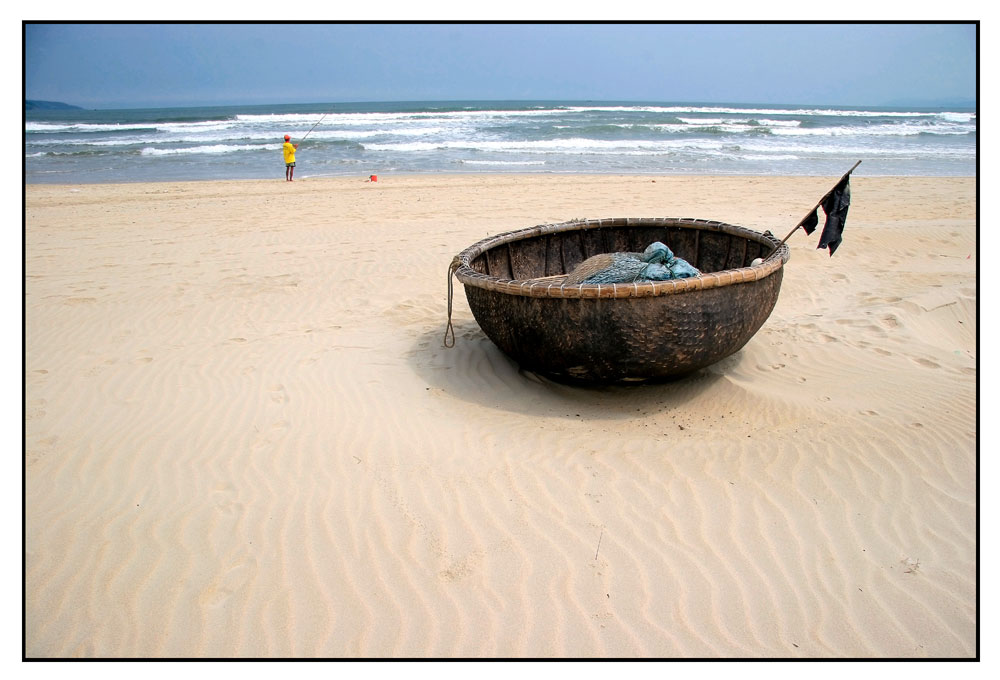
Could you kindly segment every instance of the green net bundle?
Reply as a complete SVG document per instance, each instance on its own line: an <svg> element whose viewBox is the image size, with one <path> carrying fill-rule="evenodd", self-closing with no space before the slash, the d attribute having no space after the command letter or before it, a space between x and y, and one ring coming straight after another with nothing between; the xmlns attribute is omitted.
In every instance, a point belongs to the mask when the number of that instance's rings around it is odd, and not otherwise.
<svg viewBox="0 0 1000 680"><path fill-rule="evenodd" d="M666 245L660 242L654 242L647 247L643 253L623 252L601 254L587 259L568 275L565 284L570 285L578 283L591 284L624 283L679 279L697 276L701 273L686 261L676 257Z"/></svg>

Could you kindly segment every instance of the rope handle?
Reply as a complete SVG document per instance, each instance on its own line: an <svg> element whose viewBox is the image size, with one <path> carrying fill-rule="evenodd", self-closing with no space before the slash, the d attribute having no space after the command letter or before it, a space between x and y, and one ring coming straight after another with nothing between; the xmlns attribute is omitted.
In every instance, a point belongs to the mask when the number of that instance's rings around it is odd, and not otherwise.
<svg viewBox="0 0 1000 680"><path fill-rule="evenodd" d="M461 265L460 259L457 255L449 265L447 279L447 307L448 319L445 333L443 343L446 348L450 348L454 347L455 341L454 329L452 324L453 294L453 276L455 272Z"/></svg>

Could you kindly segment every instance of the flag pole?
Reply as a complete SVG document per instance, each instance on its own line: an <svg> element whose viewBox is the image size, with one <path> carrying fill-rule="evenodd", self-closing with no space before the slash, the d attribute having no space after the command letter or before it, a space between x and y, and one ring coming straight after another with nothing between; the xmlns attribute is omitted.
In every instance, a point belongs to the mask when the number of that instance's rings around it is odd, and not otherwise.
<svg viewBox="0 0 1000 680"><path fill-rule="evenodd" d="M777 246L779 247L784 244L821 205L843 180L849 176L863 161L858 160L850 170L845 173L829 191L824 194L822 198L805 215Z"/></svg>

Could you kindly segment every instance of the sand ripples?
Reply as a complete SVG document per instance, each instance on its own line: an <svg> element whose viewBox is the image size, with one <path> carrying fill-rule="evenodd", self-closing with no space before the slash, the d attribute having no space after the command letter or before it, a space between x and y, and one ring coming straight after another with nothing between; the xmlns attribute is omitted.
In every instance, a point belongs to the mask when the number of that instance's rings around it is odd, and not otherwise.
<svg viewBox="0 0 1000 680"><path fill-rule="evenodd" d="M245 222L215 211L210 234L184 220L182 202L220 200L199 184L191 197L150 200L144 220L158 225L154 239L92 216L69 223L31 199L27 246L26 386L26 632L28 656L723 657L965 656L975 653L976 298L965 259L901 259L886 273L865 256L845 268L795 252L775 314L742 352L681 382L629 388L571 388L522 371L483 336L456 290L456 348L444 349L444 273L452 253L494 227L488 220L436 219L431 229L406 221L406 196L338 183L334 193L305 182L276 190L253 183L238 188L258 218ZM862 224L854 226L876 251L899 242L900 236ZM306 197L310 206L301 224L280 219ZM938 277L913 283L932 264ZM459 191L454 205L478 205ZM516 195L517 182L496 188Z"/></svg>

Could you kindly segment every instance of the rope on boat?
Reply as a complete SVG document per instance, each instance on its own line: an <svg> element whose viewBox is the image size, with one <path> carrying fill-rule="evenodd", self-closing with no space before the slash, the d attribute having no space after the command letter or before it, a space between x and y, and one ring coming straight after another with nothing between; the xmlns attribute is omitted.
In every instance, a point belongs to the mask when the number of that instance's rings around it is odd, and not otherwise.
<svg viewBox="0 0 1000 680"><path fill-rule="evenodd" d="M454 329L452 324L453 294L453 276L456 270L460 267L461 263L460 259L456 255L449 266L447 278L447 282L448 300L447 299L448 320L443 343L446 348L450 348L454 347L455 341Z"/></svg>

